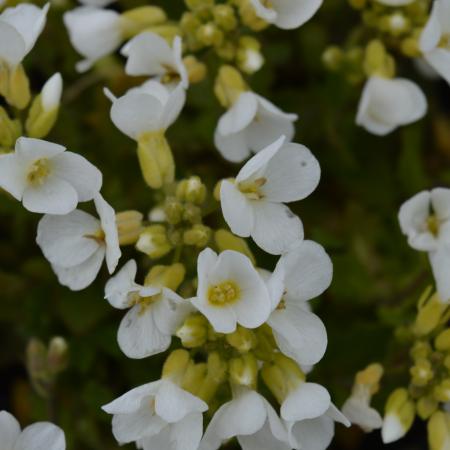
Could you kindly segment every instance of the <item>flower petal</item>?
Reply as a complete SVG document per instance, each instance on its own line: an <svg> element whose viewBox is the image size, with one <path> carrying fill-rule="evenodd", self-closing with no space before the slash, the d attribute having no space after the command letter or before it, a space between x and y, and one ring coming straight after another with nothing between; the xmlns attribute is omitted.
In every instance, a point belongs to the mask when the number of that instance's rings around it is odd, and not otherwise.
<svg viewBox="0 0 450 450"><path fill-rule="evenodd" d="M306 0L300 2L296 0L272 0L273 7L277 12L277 16L274 23L280 28L285 29L294 29L299 27L308 21L317 11L321 6L324 0Z"/></svg>
<svg viewBox="0 0 450 450"><path fill-rule="evenodd" d="M300 445L302 449L315 450L324 450L329 447L333 438L335 426L333 420L325 415L314 419L303 420L296 423L293 428L293 434L296 440Z"/></svg>
<svg viewBox="0 0 450 450"><path fill-rule="evenodd" d="M217 128L220 134L224 136L237 133L246 128L254 119L257 111L258 105L257 97L251 92L242 92L237 100L219 120Z"/></svg>
<svg viewBox="0 0 450 450"><path fill-rule="evenodd" d="M11 194L16 199L20 201L22 198L23 193L27 185L26 170L20 163L16 155L11 153L9 154L0 155L0 187Z"/></svg>
<svg viewBox="0 0 450 450"><path fill-rule="evenodd" d="M173 450L198 450L199 445L203 432L203 416L199 413L192 413L187 415L181 420L171 426L170 433L170 440ZM154 450L159 450L164 447L158 447Z"/></svg>
<svg viewBox="0 0 450 450"><path fill-rule="evenodd" d="M17 420L11 414L6 411L0 411L0 434L2 442L2 446L7 450L12 450L15 443L21 431L20 426Z"/></svg>
<svg viewBox="0 0 450 450"><path fill-rule="evenodd" d="M246 138L245 131L243 131L225 136L220 133L216 127L214 138L214 142L216 147L219 151L222 157L229 161L234 163L238 163L244 161L251 153L247 143Z"/></svg>
<svg viewBox="0 0 450 450"><path fill-rule="evenodd" d="M112 306L119 309L124 309L129 307L129 293L138 292L142 289L135 281L135 277L137 272L137 266L136 261L132 259L127 262L117 273L115 276L109 279L105 286L105 297Z"/></svg>
<svg viewBox="0 0 450 450"><path fill-rule="evenodd" d="M66 446L65 437L63 431L58 427L51 423L45 422L37 422L25 428L18 438L14 446L14 450L65 450Z"/></svg>
<svg viewBox="0 0 450 450"><path fill-rule="evenodd" d="M447 245L445 245L435 251L429 253L429 258L431 265L436 284L437 291L442 302L446 303L450 301L450 278L449 274L450 262L450 247Z"/></svg>

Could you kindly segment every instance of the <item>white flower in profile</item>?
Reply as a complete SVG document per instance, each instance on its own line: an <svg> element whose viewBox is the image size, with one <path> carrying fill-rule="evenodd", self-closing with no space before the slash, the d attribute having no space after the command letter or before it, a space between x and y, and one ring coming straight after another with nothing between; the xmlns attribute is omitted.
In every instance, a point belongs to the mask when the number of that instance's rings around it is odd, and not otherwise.
<svg viewBox="0 0 450 450"><path fill-rule="evenodd" d="M94 63L100 59L116 50L120 45L122 41L121 17L118 12L111 10L107 10L92 6L80 6L64 14L64 22L68 30L70 40L74 48L85 58L76 64L77 71L84 72L91 68Z"/></svg>
<svg viewBox="0 0 450 450"><path fill-rule="evenodd" d="M305 146L293 143L284 144L284 136L276 141L254 156L244 165L234 181L222 180L220 193L222 210L224 217L232 232L242 237L251 236L257 245L268 253L279 254L286 252L297 243L303 239L303 226L301 221L284 203L300 200L308 196L316 187L320 178L320 167L317 160Z"/></svg>
<svg viewBox="0 0 450 450"><path fill-rule="evenodd" d="M402 78L389 79L375 76L369 78L364 87L358 108L356 123L375 135L385 135L393 131L398 127L412 123L422 118L425 114L427 110L427 101L425 96L417 84L409 80Z"/></svg>
<svg viewBox="0 0 450 450"><path fill-rule="evenodd" d="M13 68L21 63L24 58L34 46L45 25L46 17L50 4L48 3L41 9L34 5L22 3L14 7L5 9L0 15L0 63L4 63Z"/></svg>
<svg viewBox="0 0 450 450"><path fill-rule="evenodd" d="M273 311L268 320L268 324L272 327L274 337L281 351L287 356L293 359L301 366L307 366L315 364L323 357L327 344L327 335L325 327L319 317L310 311L308 301L316 297L328 288L331 282L333 270L332 262L322 246L312 241L303 241L292 250L281 257L272 276L266 281L271 295Z"/></svg>
<svg viewBox="0 0 450 450"><path fill-rule="evenodd" d="M401 207L399 211L399 221L402 232L407 236L409 245L416 250L429 252L429 257L436 283L438 292L441 300L445 302L450 299L450 278L448 275L448 268L450 264L450 189L444 188L436 188L430 191L423 191L417 194L405 202Z"/></svg>
<svg viewBox="0 0 450 450"><path fill-rule="evenodd" d="M53 424L48 422L38 422L26 427L22 432L18 422L11 414L6 411L0 411L0 437L2 450L65 450L66 446L64 433L60 428Z"/></svg>
<svg viewBox="0 0 450 450"><path fill-rule="evenodd" d="M264 282L252 264L249 258L241 253L230 250L224 251L218 255L208 247L200 253L197 261L198 283L197 296L190 301L202 314L206 316L216 331L222 333L230 333L234 332L238 323L244 327L253 329L263 324L269 316L271 308L269 294Z"/></svg>
<svg viewBox="0 0 450 450"><path fill-rule="evenodd" d="M203 420L202 413L208 409L207 404L195 396L184 390L168 379L161 380L146 384L132 390L106 405L102 409L113 416L112 423L112 431L117 441L121 444L137 441L138 446L144 450L161 449L182 450L197 450L203 431Z"/></svg>
<svg viewBox="0 0 450 450"><path fill-rule="evenodd" d="M427 23L421 34L419 44L421 50L424 58L433 69L437 72L450 84L450 0L434 0L431 12Z"/></svg>
<svg viewBox="0 0 450 450"><path fill-rule="evenodd" d="M65 147L44 140L22 137L16 141L15 152L0 156L0 186L18 200L23 202L23 206L30 211L39 213L58 214L66 214L74 210L79 202L91 201L99 191L102 184L102 174L98 169L81 156L73 152L65 151Z"/></svg>
<svg viewBox="0 0 450 450"><path fill-rule="evenodd" d="M224 442L236 436L242 450L290 450L287 429L271 405L263 396L252 390L241 387L232 400L224 404L218 409L207 428L198 450L218 450Z"/></svg>
<svg viewBox="0 0 450 450"><path fill-rule="evenodd" d="M135 282L137 267L135 260L130 260L122 267L118 273L107 282L105 289L105 297L113 307L120 309L130 309L121 321L118 332L118 342L121 349L127 357L139 359L147 357L167 350L170 345L172 336L185 318L192 310L190 303L183 299L170 289L156 284L141 286Z"/></svg>
<svg viewBox="0 0 450 450"><path fill-rule="evenodd" d="M123 46L121 52L127 59L125 70L127 74L135 76L145 76L154 77L163 84L171 86L175 86L180 83L186 89L188 85L188 75L182 59L182 42L180 37L175 37L171 47L164 38L157 34L150 32L142 32L133 38Z"/></svg>
<svg viewBox="0 0 450 450"><path fill-rule="evenodd" d="M258 17L268 22L273 24L282 29L294 29L299 27L312 18L312 17L322 5L323 0L306 0L302 1L296 0L250 0L255 10Z"/></svg>
<svg viewBox="0 0 450 450"><path fill-rule="evenodd" d="M49 261L61 284L73 290L79 290L83 289L92 283L97 275L105 258L109 273L113 273L121 255L119 244L114 210L103 198L99 193L93 198L100 220L85 212L77 209L66 215L46 215L39 221L36 240L44 255Z"/></svg>
<svg viewBox="0 0 450 450"><path fill-rule="evenodd" d="M297 115L285 113L264 98L252 92L241 92L237 99L227 112L223 114L218 123L215 133L215 144L224 158L232 162L241 162L250 156L252 152L256 153L284 135L289 142L294 137L294 123L297 119Z"/></svg>

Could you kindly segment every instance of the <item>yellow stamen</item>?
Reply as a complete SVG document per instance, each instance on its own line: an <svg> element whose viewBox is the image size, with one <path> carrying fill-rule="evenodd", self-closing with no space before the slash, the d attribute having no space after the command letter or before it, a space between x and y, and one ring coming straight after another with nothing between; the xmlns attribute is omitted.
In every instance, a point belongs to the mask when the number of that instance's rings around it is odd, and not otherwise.
<svg viewBox="0 0 450 450"><path fill-rule="evenodd" d="M438 218L434 215L430 215L427 219L426 224L426 226L429 232L434 236L438 236L439 232L440 222Z"/></svg>
<svg viewBox="0 0 450 450"><path fill-rule="evenodd" d="M43 159L36 160L31 166L28 172L27 177L29 183L35 185L42 185L45 180L51 172L51 168L49 160L45 158L41 158Z"/></svg>
<svg viewBox="0 0 450 450"><path fill-rule="evenodd" d="M249 198L256 200L263 198L264 196L260 189L267 181L267 179L263 177L257 179L249 181L243 182L238 183L238 189Z"/></svg>
<svg viewBox="0 0 450 450"><path fill-rule="evenodd" d="M208 294L208 300L211 305L221 307L229 305L234 303L239 300L240 296L240 291L239 287L235 282L231 281L226 281L209 287Z"/></svg>

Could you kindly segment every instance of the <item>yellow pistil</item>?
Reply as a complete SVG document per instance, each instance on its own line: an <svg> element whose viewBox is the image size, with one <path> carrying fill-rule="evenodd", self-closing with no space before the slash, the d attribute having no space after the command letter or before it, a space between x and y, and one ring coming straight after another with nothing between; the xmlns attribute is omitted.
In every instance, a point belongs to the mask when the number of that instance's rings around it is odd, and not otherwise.
<svg viewBox="0 0 450 450"><path fill-rule="evenodd" d="M435 215L431 215L427 218L426 225L427 229L432 235L436 237L439 233L439 229L440 225L439 220Z"/></svg>
<svg viewBox="0 0 450 450"><path fill-rule="evenodd" d="M235 282L231 281L225 281L223 282L209 287L208 292L208 301L211 305L221 307L229 305L234 303L239 300L240 294L240 288Z"/></svg>
<svg viewBox="0 0 450 450"><path fill-rule="evenodd" d="M42 185L46 178L47 178L51 171L50 163L48 159L42 158L43 159L36 160L31 166L28 172L27 177L28 182L33 185Z"/></svg>
<svg viewBox="0 0 450 450"><path fill-rule="evenodd" d="M84 235L85 238L94 240L95 241L99 244L104 244L105 240L105 234L102 228L100 228L91 234Z"/></svg>
<svg viewBox="0 0 450 450"><path fill-rule="evenodd" d="M267 179L263 177L254 180L243 182L238 183L238 189L249 198L254 200L258 200L264 197L264 195L260 189L267 181Z"/></svg>

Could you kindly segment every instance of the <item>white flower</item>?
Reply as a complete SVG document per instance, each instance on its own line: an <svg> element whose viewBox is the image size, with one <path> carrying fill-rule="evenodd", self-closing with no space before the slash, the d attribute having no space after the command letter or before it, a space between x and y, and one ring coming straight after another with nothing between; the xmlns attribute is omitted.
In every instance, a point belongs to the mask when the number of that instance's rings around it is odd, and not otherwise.
<svg viewBox="0 0 450 450"><path fill-rule="evenodd" d="M63 146L42 140L22 137L16 141L15 152L0 156L0 186L7 191L18 200L23 202L25 208L33 212L53 214L66 214L74 210L79 202L91 200L100 190L102 183L102 176L99 170L80 155L66 151Z"/></svg>
<svg viewBox="0 0 450 450"><path fill-rule="evenodd" d="M107 282L105 289L105 297L113 307L120 309L131 308L121 322L118 332L118 343L125 355L131 358L144 358L167 350L170 345L172 336L187 315L192 309L189 302L184 300L171 290L164 287L153 285L141 286L135 282L137 267L135 260L129 260L118 273Z"/></svg>
<svg viewBox="0 0 450 450"><path fill-rule="evenodd" d="M255 9L257 16L266 21L273 24L282 29L291 29L298 28L309 20L315 14L322 4L322 0L250 0Z"/></svg>
<svg viewBox="0 0 450 450"><path fill-rule="evenodd" d="M222 180L220 193L222 210L225 219L234 234L243 237L251 236L258 246L267 252L273 254L280 254L287 251L299 241L303 240L303 229L302 222L284 203L300 200L308 196L317 186L320 176L320 168L316 159L306 147L296 143L284 144L284 137L282 137L249 160L240 171L234 181Z"/></svg>
<svg viewBox="0 0 450 450"><path fill-rule="evenodd" d="M215 144L224 158L232 162L240 162L249 157L252 152L256 153L284 135L289 142L294 135L294 127L293 122L297 120L297 115L284 113L274 105L262 97L252 92L243 92L232 106L219 120L215 133Z"/></svg>
<svg viewBox="0 0 450 450"><path fill-rule="evenodd" d="M202 413L209 408L202 400L182 389L169 380L163 379L158 381L143 385L128 392L107 405L103 406L103 410L113 415L112 426L113 433L117 441L121 444L137 441L139 446L145 450L160 449L183 450L197 450L202 435L203 427Z"/></svg>
<svg viewBox="0 0 450 450"><path fill-rule="evenodd" d="M51 77L50 77L44 85L41 92L41 102L44 112L49 112L59 107L60 102L61 98L63 85L63 81L60 73L56 73Z"/></svg>
<svg viewBox="0 0 450 450"><path fill-rule="evenodd" d="M137 76L144 76L157 77L157 80L167 85L177 85L179 82L186 89L188 85L188 79L187 72L182 60L182 43L181 38L177 36L173 41L172 48L163 37L151 32L143 32L133 38L122 48L121 52L127 59L125 70L127 74Z"/></svg>
<svg viewBox="0 0 450 450"><path fill-rule="evenodd" d="M414 122L420 119L425 115L427 108L427 101L422 91L414 82L401 78L390 79L373 76L369 78L364 87L358 109L356 123L372 133L378 135L385 135L391 132L398 127L404 125Z"/></svg>
<svg viewBox="0 0 450 450"><path fill-rule="evenodd" d="M3 62L12 67L14 67L21 63L24 58L34 46L37 39L45 26L46 16L50 5L48 3L41 9L31 4L20 4L15 7L5 9L0 15L0 64Z"/></svg>
<svg viewBox="0 0 450 450"><path fill-rule="evenodd" d="M77 209L64 216L46 215L39 222L36 240L46 258L48 259L61 284L67 286L73 290L82 290L93 282L99 271L105 256L109 273L113 273L116 267L121 254L118 239L118 234L115 219L115 213L111 206L98 194L94 199L95 204L100 220L85 212Z"/></svg>
<svg viewBox="0 0 450 450"><path fill-rule="evenodd" d="M425 60L450 84L450 0L434 0L430 16L426 25L420 37L419 45Z"/></svg>
<svg viewBox="0 0 450 450"><path fill-rule="evenodd" d="M272 276L268 281L268 287L271 295L273 312L267 321L272 328L274 337L281 351L302 366L316 364L324 355L327 344L327 335L325 327L319 317L309 311L309 305L307 301L321 294L331 283L333 269L331 260L321 245L311 241L304 241L295 248L281 257Z"/></svg>
<svg viewBox="0 0 450 450"><path fill-rule="evenodd" d="M106 10L92 6L81 6L64 14L64 22L68 30L70 40L73 46L85 59L77 63L76 68L79 72L83 72L91 68L96 61L109 54L118 48L122 41L121 20L120 14L112 10Z"/></svg>
<svg viewBox="0 0 450 450"><path fill-rule="evenodd" d="M271 307L269 295L263 280L254 267L248 257L236 251L227 250L218 255L208 248L200 253L197 263L198 281L197 297L192 299L192 303L200 312L206 316L216 331L222 333L230 333L234 332L238 323L247 328L255 328L263 324L269 316Z"/></svg>
<svg viewBox="0 0 450 450"><path fill-rule="evenodd" d="M65 450L66 446L65 437L63 432L60 428L53 424L48 422L38 422L26 427L22 432L18 422L12 415L5 411L0 411L0 438L2 450Z"/></svg>
<svg viewBox="0 0 450 450"><path fill-rule="evenodd" d="M233 399L223 405L218 409L206 430L198 450L217 450L227 440L236 437L243 450L290 450L287 431L284 425L268 401L257 392L241 387Z"/></svg>
<svg viewBox="0 0 450 450"><path fill-rule="evenodd" d="M448 269L450 266L450 189L442 188L436 188L431 191L423 191L417 194L403 204L400 209L399 214L399 219L401 230L408 238L408 242L411 247L418 250L429 252L429 257L436 283L438 292L441 300L445 302L450 299L450 278L448 275Z"/></svg>

